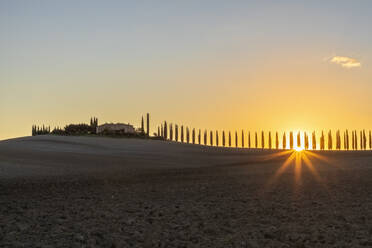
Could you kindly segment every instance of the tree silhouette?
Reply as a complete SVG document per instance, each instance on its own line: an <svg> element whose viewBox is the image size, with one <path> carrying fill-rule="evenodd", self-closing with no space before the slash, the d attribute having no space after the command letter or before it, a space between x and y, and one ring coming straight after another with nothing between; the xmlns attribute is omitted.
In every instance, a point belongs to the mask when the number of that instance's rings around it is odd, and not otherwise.
<svg viewBox="0 0 372 248"><path fill-rule="evenodd" d="M190 138L190 136L189 127L186 127L186 138L187 144L189 144Z"/></svg>
<svg viewBox="0 0 372 248"><path fill-rule="evenodd" d="M304 142L305 150L308 150L309 148L309 141L308 136L306 132L304 132L304 140L305 138Z"/></svg>
<svg viewBox="0 0 372 248"><path fill-rule="evenodd" d="M242 148L244 148L244 131L242 129L242 138L241 136L242 140Z"/></svg>
<svg viewBox="0 0 372 248"><path fill-rule="evenodd" d="M360 131L360 150L364 149L363 148L363 140L362 131Z"/></svg>
<svg viewBox="0 0 372 248"><path fill-rule="evenodd" d="M181 142L184 143L184 128L182 124L181 127Z"/></svg>
<svg viewBox="0 0 372 248"><path fill-rule="evenodd" d="M251 143L250 130L248 133L248 148L251 148Z"/></svg>
<svg viewBox="0 0 372 248"><path fill-rule="evenodd" d="M258 135L256 131L255 133L255 147L257 150L258 146Z"/></svg>
<svg viewBox="0 0 372 248"><path fill-rule="evenodd" d="M365 130L363 130L363 149L366 150L367 148L367 140Z"/></svg>
<svg viewBox="0 0 372 248"><path fill-rule="evenodd" d="M290 135L290 148L292 151L294 144L294 142L293 133L291 130Z"/></svg>
<svg viewBox="0 0 372 248"><path fill-rule="evenodd" d="M349 150L349 137L348 130L346 130L345 133L345 138L346 146L346 150Z"/></svg>
<svg viewBox="0 0 372 248"><path fill-rule="evenodd" d="M142 115L141 124L141 132L144 133L144 119Z"/></svg>
<svg viewBox="0 0 372 248"><path fill-rule="evenodd" d="M169 137L170 141L173 141L173 125L174 124L170 123L169 128Z"/></svg>
<svg viewBox="0 0 372 248"><path fill-rule="evenodd" d="M225 146L225 133L223 129L222 136L222 144L224 148Z"/></svg>
<svg viewBox="0 0 372 248"><path fill-rule="evenodd" d="M230 148L232 144L231 139L231 131L229 131L229 146Z"/></svg>
<svg viewBox="0 0 372 248"><path fill-rule="evenodd" d="M354 131L352 131L352 150L355 150L355 142Z"/></svg>
<svg viewBox="0 0 372 248"><path fill-rule="evenodd" d="M320 142L320 149L323 150L325 149L325 139L323 130L321 135Z"/></svg>
<svg viewBox="0 0 372 248"><path fill-rule="evenodd" d="M277 131L276 133L276 147L275 145L276 149L279 149L279 136Z"/></svg>
<svg viewBox="0 0 372 248"><path fill-rule="evenodd" d="M66 126L65 126L64 130L66 135L83 135L90 134L92 129L91 130L91 126L87 124L82 123L80 124L70 124ZM44 124L42 128L38 134L48 134L49 132L49 127L45 127Z"/></svg>
<svg viewBox="0 0 372 248"><path fill-rule="evenodd" d="M301 147L301 143L300 130L297 134L297 147Z"/></svg>
<svg viewBox="0 0 372 248"><path fill-rule="evenodd" d="M157 132L158 137L161 137L160 128L158 125L158 134Z"/></svg>
<svg viewBox="0 0 372 248"><path fill-rule="evenodd" d="M344 131L344 150L346 150L346 144L347 146L346 141L346 131Z"/></svg>
<svg viewBox="0 0 372 248"><path fill-rule="evenodd" d="M161 124L161 137L164 138L164 131L163 124Z"/></svg>
<svg viewBox="0 0 372 248"><path fill-rule="evenodd" d="M286 137L286 133L284 132L282 141L283 145L282 143L283 147L283 149L286 149L287 148Z"/></svg>
<svg viewBox="0 0 372 248"><path fill-rule="evenodd" d="M165 120L164 125L164 139L167 140L168 136L167 137L168 133L168 130L167 123Z"/></svg>
<svg viewBox="0 0 372 248"><path fill-rule="evenodd" d="M355 141L355 150L358 150L358 139L357 132L355 129L354 133L355 131L354 135Z"/></svg>
<svg viewBox="0 0 372 248"><path fill-rule="evenodd" d="M261 131L261 147L263 150L265 146L264 131Z"/></svg>
<svg viewBox="0 0 372 248"><path fill-rule="evenodd" d="M175 141L178 142L178 136L179 138L178 130L178 126L179 125L175 124Z"/></svg>
<svg viewBox="0 0 372 248"><path fill-rule="evenodd" d="M193 128L192 133L192 144L195 144L195 128Z"/></svg>
<svg viewBox="0 0 372 248"><path fill-rule="evenodd" d="M96 134L97 132L98 123L98 119L96 117L92 117L90 120L91 133ZM60 131L62 130L58 128L57 130L55 127L56 130Z"/></svg>
<svg viewBox="0 0 372 248"><path fill-rule="evenodd" d="M314 130L312 133L312 149L315 150L316 150L316 135Z"/></svg>
<svg viewBox="0 0 372 248"><path fill-rule="evenodd" d="M200 146L201 142L201 129L199 129L198 134L198 143Z"/></svg>
<svg viewBox="0 0 372 248"><path fill-rule="evenodd" d="M238 147L238 135L236 130L235 133L235 146Z"/></svg>
<svg viewBox="0 0 372 248"><path fill-rule="evenodd" d="M147 114L147 137L151 136L150 135L150 116L148 112Z"/></svg>
<svg viewBox="0 0 372 248"><path fill-rule="evenodd" d="M269 149L272 149L272 144L271 131L269 131L269 135L268 138L269 140L268 141Z"/></svg>
<svg viewBox="0 0 372 248"><path fill-rule="evenodd" d="M216 129L216 145L218 148L219 144L219 139L218 132Z"/></svg>
<svg viewBox="0 0 372 248"><path fill-rule="evenodd" d="M372 135L370 130L369 133L369 149L372 149Z"/></svg>
<svg viewBox="0 0 372 248"><path fill-rule="evenodd" d="M210 131L210 146L213 146L213 133L214 132Z"/></svg>
<svg viewBox="0 0 372 248"><path fill-rule="evenodd" d="M206 147L207 143L207 130L205 130L204 133L204 144Z"/></svg>
<svg viewBox="0 0 372 248"><path fill-rule="evenodd" d="M341 145L340 132L338 129L336 132L336 149L339 150L341 149Z"/></svg>
<svg viewBox="0 0 372 248"><path fill-rule="evenodd" d="M328 150L332 150L333 148L332 135L331 130L329 130L328 135Z"/></svg>

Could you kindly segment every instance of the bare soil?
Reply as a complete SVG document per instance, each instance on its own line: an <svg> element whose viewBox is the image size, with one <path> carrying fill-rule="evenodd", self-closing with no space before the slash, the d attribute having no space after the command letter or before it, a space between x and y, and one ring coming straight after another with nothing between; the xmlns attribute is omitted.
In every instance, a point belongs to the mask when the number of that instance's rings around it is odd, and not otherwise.
<svg viewBox="0 0 372 248"><path fill-rule="evenodd" d="M249 149L215 148L150 140L79 137L36 136L10 140L0 142L0 247L372 247L372 151L321 151L300 153Z"/></svg>

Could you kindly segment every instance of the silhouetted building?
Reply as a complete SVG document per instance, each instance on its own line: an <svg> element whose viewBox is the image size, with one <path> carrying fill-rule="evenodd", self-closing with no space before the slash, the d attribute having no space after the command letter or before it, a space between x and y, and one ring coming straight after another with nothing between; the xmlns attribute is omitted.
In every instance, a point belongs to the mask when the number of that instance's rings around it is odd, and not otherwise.
<svg viewBox="0 0 372 248"><path fill-rule="evenodd" d="M107 131L108 132L121 132L129 134L133 134L135 133L135 129L133 126L133 125L121 123L113 124L115 123L105 123L105 124L97 126L96 133L97 131L97 134Z"/></svg>

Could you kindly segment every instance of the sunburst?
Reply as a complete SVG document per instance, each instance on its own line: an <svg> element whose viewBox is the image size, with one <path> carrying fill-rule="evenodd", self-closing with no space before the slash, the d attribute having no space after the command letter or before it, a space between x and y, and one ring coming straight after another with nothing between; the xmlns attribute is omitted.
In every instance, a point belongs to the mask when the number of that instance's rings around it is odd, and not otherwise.
<svg viewBox="0 0 372 248"><path fill-rule="evenodd" d="M305 150L301 146L294 149L289 151L288 151L270 155L271 158L287 155L288 156L282 165L278 168L273 176L269 179L265 189L271 188L278 180L285 171L292 167L294 171L294 182L295 182L294 186L296 189L302 185L302 174L303 166L306 166L313 176L318 183L319 183L328 191L327 185L325 183L314 166L312 160L316 159L328 163L330 163L329 159L319 154Z"/></svg>

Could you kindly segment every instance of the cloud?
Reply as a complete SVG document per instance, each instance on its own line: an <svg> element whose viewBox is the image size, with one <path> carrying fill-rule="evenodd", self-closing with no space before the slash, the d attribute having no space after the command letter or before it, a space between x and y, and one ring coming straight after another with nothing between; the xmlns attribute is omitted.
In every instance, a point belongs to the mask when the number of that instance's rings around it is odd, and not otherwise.
<svg viewBox="0 0 372 248"><path fill-rule="evenodd" d="M360 67L361 65L361 63L357 60L356 59L344 56L335 56L330 59L329 60L330 63L332 63L340 65L345 68L353 68Z"/></svg>

